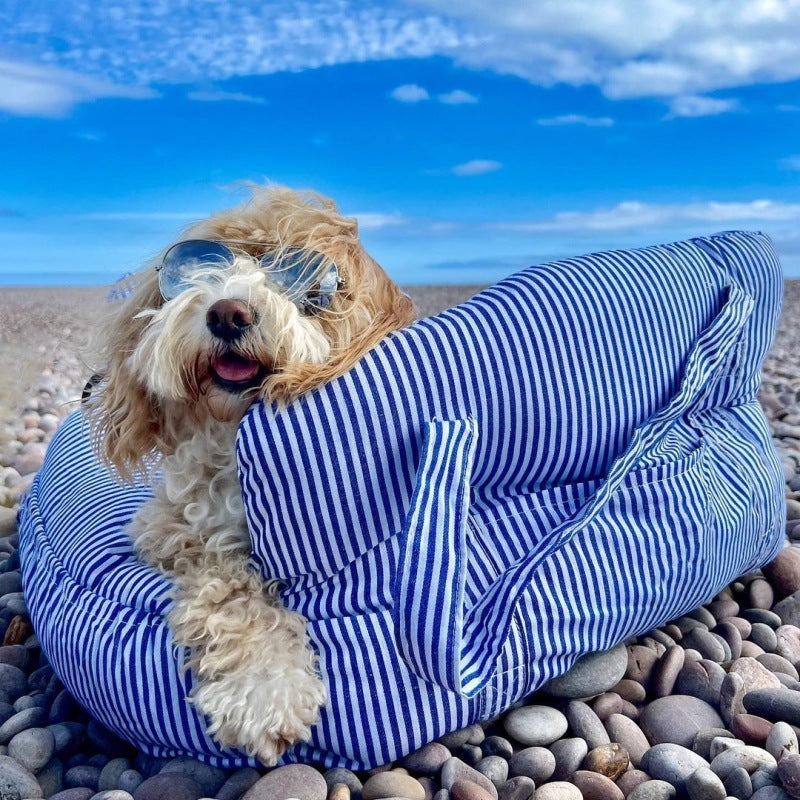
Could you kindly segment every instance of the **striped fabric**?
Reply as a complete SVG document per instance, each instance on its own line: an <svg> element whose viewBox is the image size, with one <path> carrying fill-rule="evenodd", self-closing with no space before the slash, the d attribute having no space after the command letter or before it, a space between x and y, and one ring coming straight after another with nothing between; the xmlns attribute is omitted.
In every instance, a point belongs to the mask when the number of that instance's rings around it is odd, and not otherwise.
<svg viewBox="0 0 800 800"><path fill-rule="evenodd" d="M604 649L699 606L734 577L769 560L783 543L783 476L756 396L761 362L771 343L780 309L782 279L776 255L765 235L736 232L664 246L592 255L527 269L454 308L392 335L346 375L276 415L263 405L253 408L240 427L237 449L256 566L267 576L283 579L283 602L305 615L330 697L310 742L295 747L284 757L363 769L393 760L454 729L499 713L571 665L583 653ZM103 722L153 755L187 753L224 767L250 763L241 754L217 749L186 699L192 683L163 623L167 584L134 559L121 528L149 491L117 487L93 459L78 415L57 434L23 511L21 543L25 592L42 646L67 687Z"/></svg>

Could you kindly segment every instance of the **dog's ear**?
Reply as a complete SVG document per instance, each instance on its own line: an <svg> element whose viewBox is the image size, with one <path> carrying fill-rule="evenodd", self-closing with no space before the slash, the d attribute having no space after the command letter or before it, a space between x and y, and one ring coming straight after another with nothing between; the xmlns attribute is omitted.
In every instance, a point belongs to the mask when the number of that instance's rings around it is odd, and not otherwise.
<svg viewBox="0 0 800 800"><path fill-rule="evenodd" d="M154 269L142 274L142 282L137 291L100 326L97 332L95 349L102 365L99 370L101 380L91 393L84 406L90 422L93 445L100 458L122 479L131 482L138 476L146 476L158 462L160 457L172 451L175 445L168 433L163 405L150 393L131 365L131 356L147 324L147 319L141 312L156 308L162 303Z"/></svg>

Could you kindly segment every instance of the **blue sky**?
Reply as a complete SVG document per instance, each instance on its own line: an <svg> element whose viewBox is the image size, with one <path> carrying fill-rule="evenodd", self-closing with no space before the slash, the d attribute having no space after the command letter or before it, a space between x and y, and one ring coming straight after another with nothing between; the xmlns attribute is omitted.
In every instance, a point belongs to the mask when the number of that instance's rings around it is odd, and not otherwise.
<svg viewBox="0 0 800 800"><path fill-rule="evenodd" d="M193 220L243 199L237 181L266 180L330 194L344 212L358 217L366 247L402 283L487 283L531 263L603 249L651 244L731 228L765 229L776 241L787 275L800 275L800 0L460 0L335 1L175 0L6 0L0 8L0 164L0 285L103 284L139 267Z"/></svg>

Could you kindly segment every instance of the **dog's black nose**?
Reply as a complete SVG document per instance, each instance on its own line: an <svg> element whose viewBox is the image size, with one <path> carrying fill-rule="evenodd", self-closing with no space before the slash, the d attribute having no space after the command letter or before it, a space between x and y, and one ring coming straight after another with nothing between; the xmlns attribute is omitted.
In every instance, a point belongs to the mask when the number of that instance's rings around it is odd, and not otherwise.
<svg viewBox="0 0 800 800"><path fill-rule="evenodd" d="M224 299L216 302L209 308L206 318L207 326L212 335L226 341L232 341L240 338L253 323L253 314L251 310L243 301L232 299Z"/></svg>

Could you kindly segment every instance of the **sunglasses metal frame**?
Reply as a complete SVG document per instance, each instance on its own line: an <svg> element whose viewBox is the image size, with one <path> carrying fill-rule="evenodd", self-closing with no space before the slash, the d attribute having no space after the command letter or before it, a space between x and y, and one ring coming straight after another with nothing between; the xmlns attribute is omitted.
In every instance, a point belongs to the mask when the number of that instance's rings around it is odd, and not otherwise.
<svg viewBox="0 0 800 800"><path fill-rule="evenodd" d="M327 309L335 293L344 285L344 281L340 275L336 263L318 251L297 247L293 247L278 251L283 257L304 253L308 254L308 260L318 259L320 264L329 263L327 277L332 270L335 275L335 288L326 291L324 295L324 303L310 301L307 296L310 285L301 283L302 291L296 298L292 296L293 285L281 287L289 298L300 306L306 314L321 313ZM228 244L235 244L259 247L272 247L270 244L245 240L236 240L188 239L173 244L166 250L155 268L159 275L159 288L163 299L168 302L178 296L183 290L172 292L166 291L163 278L166 274L164 267L171 252L184 245L196 243L212 244L224 249L228 265L232 263L237 254ZM276 252L269 250L257 259L259 265L267 274L278 275L282 270L274 267L275 262L266 265L265 260ZM284 269L292 269L291 264ZM312 280L317 271L312 272Z"/></svg>

